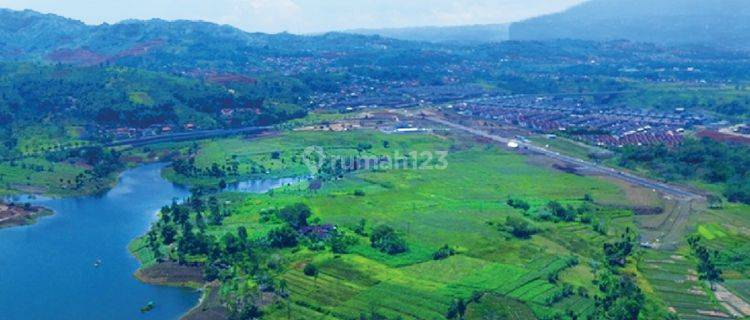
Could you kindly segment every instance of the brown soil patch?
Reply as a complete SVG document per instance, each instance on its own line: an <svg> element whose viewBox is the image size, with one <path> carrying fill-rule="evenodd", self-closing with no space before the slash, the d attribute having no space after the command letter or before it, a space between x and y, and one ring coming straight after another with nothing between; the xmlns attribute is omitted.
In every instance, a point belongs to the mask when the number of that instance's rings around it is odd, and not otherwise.
<svg viewBox="0 0 750 320"><path fill-rule="evenodd" d="M209 284L206 288L203 296L199 305L187 313L181 320L221 320L228 319L229 313L227 309L222 304L218 292L218 284Z"/></svg>
<svg viewBox="0 0 750 320"><path fill-rule="evenodd" d="M203 283L203 272L201 267L181 265L175 262L165 262L146 268L137 270L135 277L146 283L160 285L190 285Z"/></svg>

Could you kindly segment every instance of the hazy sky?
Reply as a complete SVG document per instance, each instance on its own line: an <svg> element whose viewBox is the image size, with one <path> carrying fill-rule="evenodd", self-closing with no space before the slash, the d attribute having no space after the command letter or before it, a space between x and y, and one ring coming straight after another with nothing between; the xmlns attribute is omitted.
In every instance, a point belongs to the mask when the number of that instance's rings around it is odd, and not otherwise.
<svg viewBox="0 0 750 320"><path fill-rule="evenodd" d="M0 7L15 9L31 9L47 13L53 13L81 20L91 24L106 22L112 23L131 18L142 19L157 18L202 20L232 25L248 31L310 33L357 28L371 28L440 25L480 24L510 22L533 16L561 10L584 0L0 0Z"/></svg>

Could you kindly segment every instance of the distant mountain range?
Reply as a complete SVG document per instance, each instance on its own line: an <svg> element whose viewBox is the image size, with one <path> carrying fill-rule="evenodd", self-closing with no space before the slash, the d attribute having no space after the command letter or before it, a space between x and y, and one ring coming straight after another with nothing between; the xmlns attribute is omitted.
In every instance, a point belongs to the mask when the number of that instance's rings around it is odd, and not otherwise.
<svg viewBox="0 0 750 320"><path fill-rule="evenodd" d="M422 27L398 28L376 29L359 29L344 31L348 33L366 35L378 35L383 37L409 41L415 41L439 43L450 43L471 44L500 42L508 40L508 32L509 24L489 24L487 25L476 25L458 26L436 27L432 26Z"/></svg>
<svg viewBox="0 0 750 320"><path fill-rule="evenodd" d="M339 51L368 54L376 53L385 48L396 49L417 46L400 41L381 37L336 33L313 36L292 35L287 33L277 34L249 33L230 26L197 21L129 20L114 24L88 25L78 21L51 14L44 14L29 10L19 11L0 9L0 61L37 61L83 65L94 65L110 63L126 66L140 67L158 71L223 70L233 71L264 67L264 62L268 57L285 56L323 55Z"/></svg>
<svg viewBox="0 0 750 320"><path fill-rule="evenodd" d="M511 40L532 40L577 39L597 41L623 39L674 45L691 44L704 44L740 48L750 48L750 1L746 0L591 0L563 12L535 18L512 24L509 31Z"/></svg>

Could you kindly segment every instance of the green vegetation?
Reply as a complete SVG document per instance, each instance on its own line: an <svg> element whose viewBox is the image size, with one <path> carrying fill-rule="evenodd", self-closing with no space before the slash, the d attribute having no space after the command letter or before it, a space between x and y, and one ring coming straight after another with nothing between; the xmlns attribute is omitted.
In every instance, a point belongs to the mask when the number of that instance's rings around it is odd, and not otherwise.
<svg viewBox="0 0 750 320"><path fill-rule="evenodd" d="M179 129L189 124L195 128L205 129L275 124L306 115L305 111L281 95L259 83L222 85L193 79L122 67L77 67L61 65L49 66L3 63L0 68L0 157L5 158L40 154L65 148L71 148L112 139L114 133L100 129L128 128L145 129L155 124L160 131L163 125ZM222 116L223 109L232 111L231 117Z"/></svg>
<svg viewBox="0 0 750 320"><path fill-rule="evenodd" d="M750 203L750 147L716 142L709 139L696 140L688 139L682 144L673 149L660 145L648 147L630 147L624 149L619 161L620 165L631 168L641 167L649 172L670 181L690 181L698 179L707 183L720 185L724 186L723 194L729 201Z"/></svg>
<svg viewBox="0 0 750 320"><path fill-rule="evenodd" d="M623 313L636 312L643 306L642 300L617 269L630 264L626 257L636 250L620 243L632 243L632 236L622 238L617 234L629 234L632 214L593 203L593 199L615 199L621 189L604 181L531 166L523 158L494 148L475 145L457 138L426 135L392 135L363 131L343 133L291 132L246 143L236 139L208 141L194 149L195 163L207 164L214 159L233 154L276 162L275 172L294 172L300 165L290 160L303 143L318 145L339 154L386 154L395 150L451 150L448 170L363 170L330 175L296 185L287 186L264 195L219 194L213 197L198 196L163 209L161 219L150 234L136 241L135 252L147 266L161 259L203 264L207 279L220 279L223 300L234 313L263 312L265 318L276 319L326 316L333 318L458 318L491 312L509 313L501 300L524 306L510 314L531 315L536 318L585 317L614 308ZM272 296L275 303L261 307L251 299L259 293ZM221 223L202 223L218 211ZM595 230L593 221L610 226L608 231ZM609 284L600 293L593 280ZM202 149L224 150L219 157ZM612 248L601 250L603 242L612 243ZM622 262L609 268L605 260ZM372 146L365 152L362 143Z"/></svg>
<svg viewBox="0 0 750 320"><path fill-rule="evenodd" d="M184 152L183 156L164 172L165 177L179 184L210 188L214 188L223 180L228 183L247 179L272 176L279 177L306 176L312 174L304 161L306 147L320 146L328 157L344 156L352 159L370 157L394 157L398 155L408 158L412 151L446 151L450 146L446 143L422 136L392 135L371 131L335 132L305 131L291 131L280 135L255 139L232 138L199 142ZM366 193L366 189L352 191L356 193ZM369 145L362 145L362 141L370 141ZM331 171L328 175L338 175ZM334 167L328 164L327 168Z"/></svg>
<svg viewBox="0 0 750 320"><path fill-rule="evenodd" d="M697 268L700 280L705 280L712 284L712 285L717 282L723 282L722 271L716 267L714 259L720 254L716 251L712 251L706 248L701 242L701 237L693 236L688 239L690 246L698 260L698 268Z"/></svg>
<svg viewBox="0 0 750 320"><path fill-rule="evenodd" d="M63 150L51 152L44 158L30 158L0 162L0 194L10 194L20 192L35 194L70 195L89 194L105 190L114 183L116 175L126 165L121 159L120 152L99 147L84 147L79 149Z"/></svg>

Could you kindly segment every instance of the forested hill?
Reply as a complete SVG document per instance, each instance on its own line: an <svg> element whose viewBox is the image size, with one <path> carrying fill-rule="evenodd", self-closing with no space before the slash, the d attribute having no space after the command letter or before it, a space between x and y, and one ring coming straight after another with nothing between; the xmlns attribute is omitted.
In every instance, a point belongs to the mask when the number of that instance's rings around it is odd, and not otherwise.
<svg viewBox="0 0 750 320"><path fill-rule="evenodd" d="M285 34L248 33L233 27L198 21L130 20L114 24L91 25L50 14L43 14L29 10L19 11L0 9L0 60L13 61L29 60L67 63L81 65L93 65L108 63L154 70L188 72L195 70L207 70L241 72L263 69L268 59L293 56L302 57L339 51L343 49L352 54L375 52L385 49L408 49L417 45L374 36L331 34L316 36L304 36Z"/></svg>
<svg viewBox="0 0 750 320"><path fill-rule="evenodd" d="M531 19L513 24L510 28L510 39L517 40L580 39L597 41L623 39L637 41L670 44L705 44L750 49L750 1L744 0L591 0L561 13Z"/></svg>
<svg viewBox="0 0 750 320"><path fill-rule="evenodd" d="M69 134L68 130L77 131L76 137L91 140L101 138L114 138L115 128L128 128L120 134L130 135L130 130L138 130L141 134L150 128L158 133L167 128L176 131L186 128L203 129L268 125L305 115L305 110L286 97L294 95L279 89L269 90L264 84L268 81L279 83L286 81L285 90L306 91L305 87L292 79L261 80L253 84L234 83L225 85L191 78L116 66L100 66L80 67L64 65L51 65L45 66L27 63L0 63L0 156L7 155L25 138L48 134L53 138L58 139Z"/></svg>

